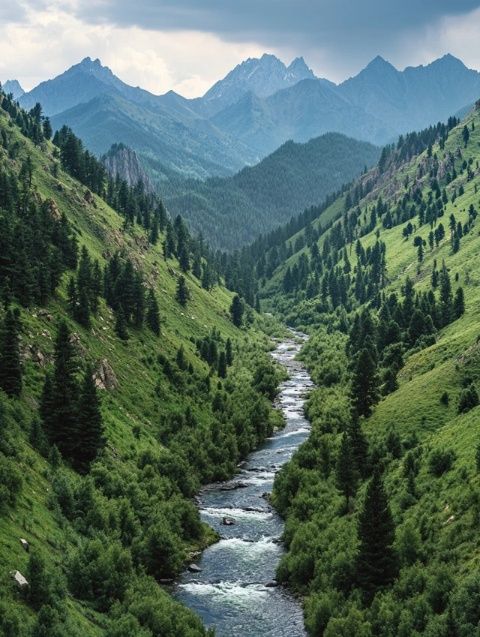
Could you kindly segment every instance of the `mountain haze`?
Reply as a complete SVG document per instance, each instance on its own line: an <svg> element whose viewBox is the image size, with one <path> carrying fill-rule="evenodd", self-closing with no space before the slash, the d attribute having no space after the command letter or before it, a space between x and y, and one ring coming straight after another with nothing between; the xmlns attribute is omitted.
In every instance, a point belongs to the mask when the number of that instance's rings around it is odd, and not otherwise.
<svg viewBox="0 0 480 637"><path fill-rule="evenodd" d="M136 151L149 166L154 181L158 183L171 178L171 172L202 179L215 175L224 176L234 173L246 165L255 164L288 140L304 142L328 132L336 132L377 144L383 144L410 130L427 126L456 113L480 97L480 75L449 54L428 65L399 70L378 56L356 76L338 85L325 79L317 79L301 57L288 66L271 54L257 59L249 59L236 67L200 98L187 99L172 91L160 96L124 83L98 61L87 58L54 79L44 82L20 98L22 105L29 109L39 100L45 113L52 116L55 128L67 124L73 128L96 154L104 154L113 143L124 143Z"/></svg>

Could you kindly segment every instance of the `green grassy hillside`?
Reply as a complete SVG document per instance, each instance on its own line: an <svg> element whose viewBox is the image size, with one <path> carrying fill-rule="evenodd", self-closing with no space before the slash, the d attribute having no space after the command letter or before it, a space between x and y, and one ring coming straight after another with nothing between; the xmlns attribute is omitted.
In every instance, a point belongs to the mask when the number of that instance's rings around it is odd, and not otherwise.
<svg viewBox="0 0 480 637"><path fill-rule="evenodd" d="M158 298L161 326L158 337L146 324L128 326L129 340L118 338L118 318L101 293L89 329L72 319L69 280L76 272L67 266L42 307L30 301L19 304L16 291L24 274L39 276L34 257L21 267L20 255L13 254L0 264L8 278L0 280L2 295L1 321L4 363L8 308L18 315L23 387L19 397L0 393L0 635L20 637L33 635L107 637L164 635L193 637L207 634L197 617L173 601L162 584L174 577L197 550L215 539L202 523L191 499L202 482L223 479L232 474L239 460L280 423L270 404L279 376L268 355L269 340L265 333L276 328L247 310L241 328L233 325L229 311L233 295L220 285L205 285L185 266L183 273L176 258L163 258L163 233L153 245L142 225L132 224L61 169L58 149L40 135L33 119L6 102L0 92L0 215L4 242L11 223L15 232L10 236L29 256L35 241L29 234L40 209L47 225L65 223L69 234L103 270L114 254L130 261L146 288ZM74 353L74 380L79 382L91 363L98 383L105 443L89 470L80 474L47 442L41 412L43 383L54 362L54 347L61 320L67 324ZM176 299L180 275L184 276L190 299L183 305ZM10 575L17 569L29 580L29 589L19 590ZM45 254L57 255L57 250L45 240L38 258L41 264ZM29 543L28 553L22 548L21 537ZM227 342L232 344L233 360L229 359Z"/></svg>
<svg viewBox="0 0 480 637"><path fill-rule="evenodd" d="M477 108L451 130L425 133L425 151L402 157L409 140L403 140L368 174L308 227L287 240L295 250L263 286L264 305L313 333L303 354L319 387L311 395L307 409L313 425L312 436L276 480L274 500L287 519L286 538L289 550L279 569L279 577L305 596L306 625L311 635L384 637L397 635L464 636L477 635L480 618L478 611L480 552L478 533L480 485L480 408L477 401L480 384L480 294L478 290L480 239L477 212L480 208L480 114ZM394 576L390 576L369 542L364 520L371 522L381 548L386 513L376 491L378 511L373 515L369 504L375 472L380 473L396 533L381 555L394 554ZM463 292L466 308L452 309L459 287ZM426 320L417 334L413 316ZM379 571L365 570L365 549L371 564ZM370 403L365 410L361 399L369 392ZM325 231L327 219L336 221Z"/></svg>

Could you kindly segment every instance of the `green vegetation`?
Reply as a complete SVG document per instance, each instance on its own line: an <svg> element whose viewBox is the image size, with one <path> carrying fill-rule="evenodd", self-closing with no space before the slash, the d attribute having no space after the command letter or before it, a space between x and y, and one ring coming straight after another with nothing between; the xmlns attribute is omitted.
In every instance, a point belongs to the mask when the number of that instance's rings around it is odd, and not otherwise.
<svg viewBox="0 0 480 637"><path fill-rule="evenodd" d="M378 147L346 137L338 133L328 133L303 144L288 141L255 166L245 168L231 177L210 178L205 181L172 179L172 185L162 185L168 207L174 213L185 214L191 227L207 236L210 244L222 249L233 250L285 223L303 210L314 205L371 166L378 160L380 152Z"/></svg>
<svg viewBox="0 0 480 637"><path fill-rule="evenodd" d="M308 399L307 413L313 427L310 437L278 475L272 499L286 519L285 540L288 549L276 576L304 597L306 625L310 635L380 637L422 635L441 637L477 635L480 616L478 611L480 547L478 542L480 417L478 390L480 381L478 264L479 238L477 221L480 204L480 105L461 124L455 120L403 138L383 152L378 166L313 213L308 211L289 226L255 243L248 251L257 277L262 306L312 334L302 353L317 386Z"/></svg>
<svg viewBox="0 0 480 637"><path fill-rule="evenodd" d="M28 114L0 92L0 531L0 635L20 637L116 637L131 636L199 637L207 634L199 619L172 599L166 587L195 552L216 539L210 529L202 524L192 498L203 482L229 478L240 460L281 423L271 404L280 376L267 351L270 343L264 332L277 328L242 302L242 328L233 324L229 311L234 296L221 285L220 263L200 241L191 237L181 218L168 219L161 201L119 180L107 180L99 164L66 128L50 142L51 131L38 106ZM10 573L18 570L28 581L27 587L16 584Z"/></svg>

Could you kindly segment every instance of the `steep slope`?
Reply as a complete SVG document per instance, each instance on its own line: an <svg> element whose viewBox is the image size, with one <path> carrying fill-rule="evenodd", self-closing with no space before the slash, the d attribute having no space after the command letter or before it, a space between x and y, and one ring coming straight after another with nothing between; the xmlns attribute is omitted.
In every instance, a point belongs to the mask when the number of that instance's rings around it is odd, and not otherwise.
<svg viewBox="0 0 480 637"><path fill-rule="evenodd" d="M204 182L196 181L175 184L172 196L165 188L165 202L172 213L185 215L192 227L206 235L215 246L232 250L275 228L303 210L317 203L355 177L366 167L372 166L378 159L380 152L377 147L336 134L327 134L303 144L288 142L255 166L244 169L232 177L223 179L211 178Z"/></svg>
<svg viewBox="0 0 480 637"><path fill-rule="evenodd" d="M3 91L7 94L12 94L14 99L20 99L25 92L17 80L7 80L3 85Z"/></svg>
<svg viewBox="0 0 480 637"><path fill-rule="evenodd" d="M314 427L311 437L276 482L274 500L287 519L286 536L289 551L277 575L305 597L306 624L310 635L361 635L384 637L392 635L475 635L480 618L475 599L479 591L480 548L477 531L479 486L480 412L478 392L480 386L478 260L480 241L478 232L480 111L478 106L462 122L407 136L396 148L384 153L378 167L366 174L333 203L293 234L271 236L271 247L259 246L258 271L267 271L272 258L285 260L263 287L264 306L313 333L304 355L318 386L309 399L308 414Z"/></svg>
<svg viewBox="0 0 480 637"><path fill-rule="evenodd" d="M144 156L161 162L164 168L159 170L156 176L160 180L171 170L193 177L203 178L212 174L228 175L255 159L256 155L243 145L230 138L189 107L168 95L163 99L144 90L125 84L98 60L85 59L57 77L42 83L37 87L21 97L21 105L30 110L39 101L45 114L51 117L55 129L67 124L81 137L92 151L98 155L104 154L115 143L123 142Z"/></svg>
<svg viewBox="0 0 480 637"><path fill-rule="evenodd" d="M202 98L196 101L208 115L213 115L228 106L236 102L247 93L252 93L260 97L267 97L284 88L292 86L304 79L314 79L315 75L307 66L303 58L296 58L288 67L274 55L264 54L260 59L254 58L249 58L237 66L208 90Z"/></svg>
<svg viewBox="0 0 480 637"><path fill-rule="evenodd" d="M165 168L157 168L156 178L160 180L172 170L185 176L204 178L212 174L226 175L242 167L248 157L252 157L242 144L233 141L206 120L199 118L183 122L162 109L154 110L132 102L121 96L110 94L102 94L86 103L78 105L51 118L53 127L58 128L65 124L74 130L95 154L101 155L108 151L112 144L121 142L130 147L147 160L151 159L160 163Z"/></svg>
<svg viewBox="0 0 480 637"><path fill-rule="evenodd" d="M22 105L29 109L39 101L47 115L52 115L56 128L66 123L83 138L93 152L103 155L113 143L123 142L148 160L157 182L169 180L171 170L195 178L233 174L244 166L256 163L288 140L304 142L327 132L337 132L376 144L386 144L412 129L432 125L474 103L480 93L480 73L465 67L461 61L449 55L427 65L399 71L379 56L357 75L338 86L328 80L316 78L301 57L287 66L275 56L265 55L259 59L250 59L237 66L201 98L187 99L171 90L161 97L125 84L97 60L86 58L57 77L43 83L20 98Z"/></svg>
<svg viewBox="0 0 480 637"><path fill-rule="evenodd" d="M256 319L246 308L243 329L234 326L228 313L233 295L217 283L216 264L206 260L182 223L166 219L161 204L123 186L96 180L99 166L79 150L79 143L70 134L58 139L64 164L58 162L59 149L38 136L37 123L0 94L0 292L1 296L0 435L0 634L21 637L52 635L60 637L161 634L170 637L207 635L197 618L173 601L164 587L198 548L215 539L201 523L191 499L202 481L222 479L233 472L238 461L279 422L264 391L273 391L278 376L264 350L268 342L258 329L245 327ZM64 171L64 167L85 177L119 207L121 214ZM17 570L29 580L29 588L17 587L9 572ZM16 127L17 118L36 141L36 145ZM86 464L84 455L94 444L96 457ZM103 432L91 427L99 422L98 399Z"/></svg>
<svg viewBox="0 0 480 637"><path fill-rule="evenodd" d="M341 84L337 89L344 97L373 116L387 122L397 133L421 129L438 121L446 121L448 117L467 105L473 104L480 94L480 73L465 66L462 61L449 54L425 66L409 67L401 72L379 56L357 75Z"/></svg>
<svg viewBox="0 0 480 637"><path fill-rule="evenodd" d="M149 176L142 165L136 152L129 148L123 144L115 144L109 150L101 159L108 173L125 181L130 186L136 186L140 181L146 191L152 193L154 189Z"/></svg>
<svg viewBox="0 0 480 637"><path fill-rule="evenodd" d="M157 102L157 97L142 89L129 86L116 77L109 68L102 65L99 59L92 60L89 56L77 63L55 78L41 83L36 87L21 97L20 102L24 108L30 109L38 102L42 104L43 111L49 116L55 115L94 98L106 94L119 95L137 104L154 106Z"/></svg>

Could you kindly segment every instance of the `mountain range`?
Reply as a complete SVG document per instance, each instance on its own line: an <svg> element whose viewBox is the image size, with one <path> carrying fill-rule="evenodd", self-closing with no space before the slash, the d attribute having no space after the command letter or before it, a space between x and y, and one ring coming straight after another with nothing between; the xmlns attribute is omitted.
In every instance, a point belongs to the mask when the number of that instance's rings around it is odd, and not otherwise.
<svg viewBox="0 0 480 637"><path fill-rule="evenodd" d="M401 72L381 57L377 57L357 75L339 84L315 76L302 58L297 58L288 66L274 56L265 54L260 59L249 59L238 65L200 98L187 99L172 91L160 96L124 83L97 59L86 58L57 77L40 84L32 90L18 97L21 105L28 109L39 101L56 128L66 124L82 137L90 149L98 155L105 153L113 143L123 142L137 152L156 182L171 178L172 172L203 179L213 175L230 175L247 165L255 164L287 141L305 142L326 132L337 132L376 144L393 141L400 134L444 120L480 97L480 73L467 68L458 58L447 55L425 66L409 67Z"/></svg>

